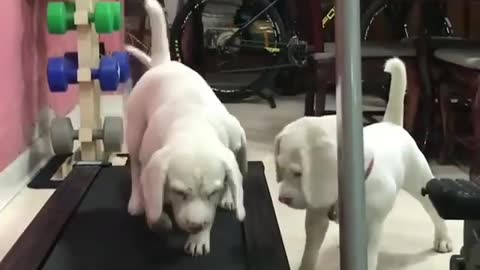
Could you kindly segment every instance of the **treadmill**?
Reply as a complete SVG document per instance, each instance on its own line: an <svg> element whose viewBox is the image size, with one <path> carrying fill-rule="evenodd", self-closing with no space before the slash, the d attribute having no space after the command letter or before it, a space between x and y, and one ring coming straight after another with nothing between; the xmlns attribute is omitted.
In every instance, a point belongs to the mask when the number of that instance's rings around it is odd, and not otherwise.
<svg viewBox="0 0 480 270"><path fill-rule="evenodd" d="M195 257L186 254L183 249L187 234L176 228L169 232L153 232L149 230L143 217L133 217L128 214L127 207L131 189L129 166L114 166L107 164L77 163L64 181L50 181L58 166L62 164L66 157L54 157L38 174L29 185L33 188L56 188L54 193L0 263L0 270L105 270L110 269L121 270L125 269L146 270L203 270L233 270L264 269L289 270L289 266L264 173L264 166L262 162L249 162L249 173L244 182L246 217L242 223L235 219L234 212L218 209L211 236L211 250L208 255Z"/></svg>

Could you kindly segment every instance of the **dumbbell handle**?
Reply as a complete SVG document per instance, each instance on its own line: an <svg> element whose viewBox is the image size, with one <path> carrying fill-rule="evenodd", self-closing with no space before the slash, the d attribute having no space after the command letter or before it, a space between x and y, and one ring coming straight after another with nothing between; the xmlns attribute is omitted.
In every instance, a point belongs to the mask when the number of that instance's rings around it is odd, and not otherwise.
<svg viewBox="0 0 480 270"><path fill-rule="evenodd" d="M93 129L92 132L92 140L99 140L103 139L103 129ZM74 130L73 133L73 138L74 140L78 140L79 138L79 130Z"/></svg>
<svg viewBox="0 0 480 270"><path fill-rule="evenodd" d="M73 69L67 69L66 71L66 75L68 79L68 81L73 82L77 82L78 80L78 76L77 69L71 68Z"/></svg>
<svg viewBox="0 0 480 270"><path fill-rule="evenodd" d="M103 129L94 129L92 132L92 136L93 140L99 140L103 139Z"/></svg>
<svg viewBox="0 0 480 270"><path fill-rule="evenodd" d="M100 69L91 69L91 73L92 79L99 79L100 75Z"/></svg>
<svg viewBox="0 0 480 270"><path fill-rule="evenodd" d="M69 52L64 54L65 61L70 61L68 62L72 64L68 66L71 67L75 69L78 69L78 53L76 52ZM98 79L99 77L100 70L98 69L91 69L91 74L93 79Z"/></svg>

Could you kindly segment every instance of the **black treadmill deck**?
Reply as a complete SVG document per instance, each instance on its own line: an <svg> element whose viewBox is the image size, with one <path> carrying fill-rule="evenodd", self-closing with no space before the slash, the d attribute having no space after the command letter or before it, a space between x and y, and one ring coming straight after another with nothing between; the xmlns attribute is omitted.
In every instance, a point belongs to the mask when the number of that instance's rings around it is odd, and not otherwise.
<svg viewBox="0 0 480 270"><path fill-rule="evenodd" d="M82 170L97 171L96 177L90 181L75 178L66 180L54 194L44 208L49 208L51 211L41 211L26 231L0 264L0 269L84 270L89 269L136 269L140 270L161 269L184 269L235 270L260 269L285 270L289 268L264 173L264 168L262 162L250 162L249 167L249 176L244 182L247 219L242 223L237 221L233 212L218 210L211 237L211 253L205 256L192 257L183 253L183 246L186 240L187 234L177 230L159 235L149 231L143 217L133 218L126 211L130 190L130 175L127 167L108 167L100 169L92 166L79 166L74 169L74 173ZM62 219L62 215L55 215L52 211L62 209L68 202L55 199L55 195L65 193L65 189L74 184L75 181L84 183L85 194L83 198L77 195L79 203L78 208L72 208L71 215L62 224L57 220L59 228L55 236L54 228L47 228L49 224L41 220ZM49 240L40 236L41 229L34 224L46 227L44 234L52 234L53 243L48 246L44 245L37 249L23 246L37 243L30 237L36 237L40 241ZM51 204L63 204L63 206L47 207ZM77 193L82 191L76 187ZM35 256L38 261L35 265Z"/></svg>

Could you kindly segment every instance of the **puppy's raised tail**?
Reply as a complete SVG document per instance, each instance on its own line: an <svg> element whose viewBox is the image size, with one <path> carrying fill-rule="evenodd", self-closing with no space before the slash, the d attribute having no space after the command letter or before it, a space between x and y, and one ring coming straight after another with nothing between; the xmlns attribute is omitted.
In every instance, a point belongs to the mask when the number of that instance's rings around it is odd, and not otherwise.
<svg viewBox="0 0 480 270"><path fill-rule="evenodd" d="M391 79L389 97L383 121L392 123L403 127L404 103L404 98L406 91L407 83L407 79L406 68L404 62L398 58L395 57L388 60L385 65L384 71L391 74Z"/></svg>
<svg viewBox="0 0 480 270"><path fill-rule="evenodd" d="M165 13L158 0L145 0L144 4L145 8L150 20L151 34L151 57L150 66L156 66L171 60L167 32L167 24L165 16Z"/></svg>
<svg viewBox="0 0 480 270"><path fill-rule="evenodd" d="M126 45L124 49L135 57L143 64L148 67L151 67L152 58L149 56L143 51L135 47L130 45Z"/></svg>

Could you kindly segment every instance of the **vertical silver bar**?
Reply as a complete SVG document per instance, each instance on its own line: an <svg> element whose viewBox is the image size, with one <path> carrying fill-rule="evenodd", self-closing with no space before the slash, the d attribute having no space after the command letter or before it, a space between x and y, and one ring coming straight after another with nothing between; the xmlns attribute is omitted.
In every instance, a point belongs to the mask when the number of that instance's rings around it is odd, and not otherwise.
<svg viewBox="0 0 480 270"><path fill-rule="evenodd" d="M365 211L364 166L362 121L361 61L360 40L360 0L335 0L335 7L336 11L335 20L336 52L336 78L337 88L336 95L337 101L338 157L339 193L340 241L340 270L367 270L367 235Z"/></svg>

